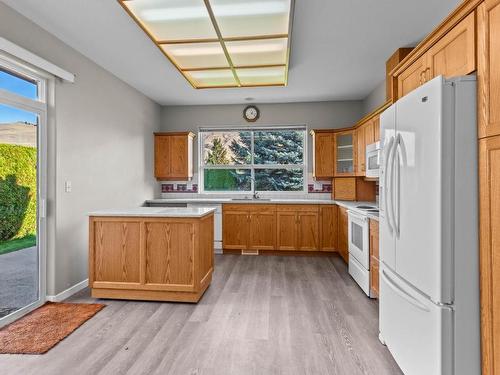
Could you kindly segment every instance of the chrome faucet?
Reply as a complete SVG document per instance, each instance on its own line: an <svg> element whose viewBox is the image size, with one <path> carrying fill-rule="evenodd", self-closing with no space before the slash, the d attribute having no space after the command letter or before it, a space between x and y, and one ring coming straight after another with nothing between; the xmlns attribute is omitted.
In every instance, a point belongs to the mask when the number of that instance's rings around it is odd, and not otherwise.
<svg viewBox="0 0 500 375"><path fill-rule="evenodd" d="M256 182L255 178L254 177L250 177L250 178L252 182L252 187L253 199L260 199L260 196L259 196L257 191L255 190Z"/></svg>

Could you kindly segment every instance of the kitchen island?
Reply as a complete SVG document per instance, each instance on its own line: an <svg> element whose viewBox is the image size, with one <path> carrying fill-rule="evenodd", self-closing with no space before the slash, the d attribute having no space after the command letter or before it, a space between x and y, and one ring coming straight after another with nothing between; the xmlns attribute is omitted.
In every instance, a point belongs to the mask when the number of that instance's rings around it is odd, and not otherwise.
<svg viewBox="0 0 500 375"><path fill-rule="evenodd" d="M198 302L210 284L214 265L213 231L215 208L180 208L138 207L132 209L100 211L89 213L89 285L92 297L99 298L187 302Z"/></svg>

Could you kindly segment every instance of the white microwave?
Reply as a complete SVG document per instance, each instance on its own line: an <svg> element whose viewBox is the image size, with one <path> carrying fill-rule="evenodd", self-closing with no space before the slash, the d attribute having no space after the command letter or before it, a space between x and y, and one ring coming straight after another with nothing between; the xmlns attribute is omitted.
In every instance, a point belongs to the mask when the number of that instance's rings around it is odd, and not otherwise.
<svg viewBox="0 0 500 375"><path fill-rule="evenodd" d="M366 178L379 178L380 158L380 153L381 151L380 146L380 142L376 142L366 146Z"/></svg>

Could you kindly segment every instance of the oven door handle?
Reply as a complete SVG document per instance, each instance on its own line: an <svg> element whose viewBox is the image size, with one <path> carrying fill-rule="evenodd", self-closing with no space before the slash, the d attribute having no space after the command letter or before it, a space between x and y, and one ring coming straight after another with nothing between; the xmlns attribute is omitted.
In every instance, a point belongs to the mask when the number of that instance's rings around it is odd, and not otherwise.
<svg viewBox="0 0 500 375"><path fill-rule="evenodd" d="M352 216L353 218L361 221L366 222L368 218L366 217L368 216L364 215L352 210L348 210L348 215Z"/></svg>

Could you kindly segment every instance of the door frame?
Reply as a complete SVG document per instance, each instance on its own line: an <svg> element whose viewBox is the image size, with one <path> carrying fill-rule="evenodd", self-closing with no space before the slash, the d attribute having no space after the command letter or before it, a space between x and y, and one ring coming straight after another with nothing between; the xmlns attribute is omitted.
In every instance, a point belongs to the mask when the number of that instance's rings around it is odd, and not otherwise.
<svg viewBox="0 0 500 375"><path fill-rule="evenodd" d="M37 101L17 95L9 91L0 89L0 103L5 105L38 114L39 122L37 126L37 240L38 262L38 299L30 304L0 319L0 327L9 324L41 306L47 301L46 283L47 277L47 204L48 169L47 167L48 161L47 128L49 119L48 116L48 108L49 88L53 92L54 81L54 77L36 69L20 61L0 52L0 67L33 79L38 82L39 97Z"/></svg>

